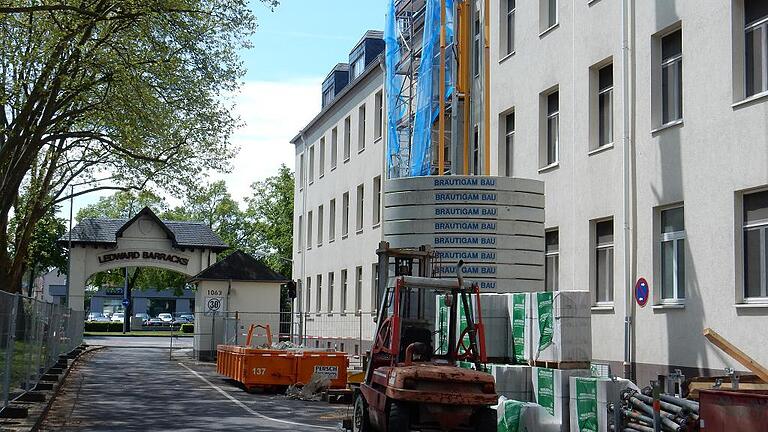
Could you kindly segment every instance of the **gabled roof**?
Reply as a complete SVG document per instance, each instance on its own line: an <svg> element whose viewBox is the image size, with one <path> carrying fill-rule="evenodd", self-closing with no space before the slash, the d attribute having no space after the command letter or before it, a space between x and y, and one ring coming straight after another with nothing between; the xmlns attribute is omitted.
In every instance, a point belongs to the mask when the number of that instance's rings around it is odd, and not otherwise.
<svg viewBox="0 0 768 432"><path fill-rule="evenodd" d="M221 281L225 280L240 281L279 282L287 282L288 278L274 271L257 259L250 255L239 250L237 250L222 260L212 265L189 279L190 282L208 280Z"/></svg>
<svg viewBox="0 0 768 432"><path fill-rule="evenodd" d="M124 231L141 217L146 216L155 221L163 230L176 248L204 248L216 251L222 251L228 249L228 245L207 225L201 222L171 221L160 220L150 208L146 207L131 219L85 218L71 229L72 244L83 244L112 246L116 245L117 241ZM59 239L60 244L66 245L69 240L69 232Z"/></svg>

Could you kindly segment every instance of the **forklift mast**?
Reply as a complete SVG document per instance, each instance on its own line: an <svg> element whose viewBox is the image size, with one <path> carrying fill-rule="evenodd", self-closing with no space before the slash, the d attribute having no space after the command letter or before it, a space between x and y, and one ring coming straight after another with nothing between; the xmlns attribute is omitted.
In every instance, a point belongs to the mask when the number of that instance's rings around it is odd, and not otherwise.
<svg viewBox="0 0 768 432"><path fill-rule="evenodd" d="M417 248L391 248L389 242L381 241L376 252L378 257L378 282L375 293L377 300L377 310L381 309L384 296L391 280L399 276L415 276L428 278L434 276L433 264L435 260L436 254L430 245L423 245ZM425 298L426 293L420 293L418 300L418 315L421 319L429 312L425 310L427 305Z"/></svg>

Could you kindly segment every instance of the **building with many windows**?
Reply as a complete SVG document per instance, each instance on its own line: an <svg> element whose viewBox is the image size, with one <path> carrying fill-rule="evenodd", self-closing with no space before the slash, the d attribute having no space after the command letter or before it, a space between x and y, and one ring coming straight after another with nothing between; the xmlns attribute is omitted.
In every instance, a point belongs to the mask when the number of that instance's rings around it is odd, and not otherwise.
<svg viewBox="0 0 768 432"><path fill-rule="evenodd" d="M756 358L768 359L768 349L756 329L768 318L767 270L768 172L768 2L760 0L676 1L541 0L537 2L491 1L491 93L494 174L537 179L545 181L546 219L546 288L553 290L588 290L593 292L592 322L595 360L608 362L619 375L625 358L625 321L631 322L631 360L640 383L679 367L688 377L740 366L720 353L701 334L709 326ZM640 277L648 280L652 295L646 307L637 305L631 289Z"/></svg>
<svg viewBox="0 0 768 432"><path fill-rule="evenodd" d="M380 55L383 50L382 32L368 31L351 52L348 64L337 65L323 83L323 109L291 142L295 146L297 173L294 209L294 239L293 274L299 286L296 310L304 314L301 332L317 346L321 337L316 329L336 328L333 334L350 337L350 343L341 339L334 341L338 348L354 353L360 352L359 328L354 317L362 317L367 335L372 331L372 312L375 308L375 299L372 295L377 275L376 266L377 260L376 249L381 238L381 208L384 132L383 65ZM333 87L333 94L326 91Z"/></svg>

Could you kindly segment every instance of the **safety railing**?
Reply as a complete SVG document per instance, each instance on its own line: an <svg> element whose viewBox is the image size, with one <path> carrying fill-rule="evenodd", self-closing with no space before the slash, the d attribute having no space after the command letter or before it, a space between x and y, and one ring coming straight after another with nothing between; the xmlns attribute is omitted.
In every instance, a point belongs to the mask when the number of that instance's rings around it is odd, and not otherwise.
<svg viewBox="0 0 768 432"><path fill-rule="evenodd" d="M3 407L7 406L10 401L35 387L43 374L59 360L59 355L70 352L82 343L84 320L84 312L72 310L62 305L45 302L20 295L0 291L0 382Z"/></svg>

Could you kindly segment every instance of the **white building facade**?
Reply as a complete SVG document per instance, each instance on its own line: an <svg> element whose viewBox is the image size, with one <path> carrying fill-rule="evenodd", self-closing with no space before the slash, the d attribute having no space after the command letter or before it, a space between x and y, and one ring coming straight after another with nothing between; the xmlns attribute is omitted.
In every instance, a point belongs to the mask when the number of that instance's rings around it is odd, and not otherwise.
<svg viewBox="0 0 768 432"><path fill-rule="evenodd" d="M365 338L370 339L373 331L373 315L376 303L373 294L377 276L377 246L381 239L384 132L383 65L379 56L383 45L380 32L368 32L350 54L350 65L336 65L323 86L323 109L292 141L296 151L296 185L294 207L294 235L293 274L298 287L295 309L305 315L302 332L310 346L332 346L356 354L367 348ZM327 335L340 337L328 340ZM344 73L349 73L346 85Z"/></svg>
<svg viewBox="0 0 768 432"><path fill-rule="evenodd" d="M625 320L632 323L630 350L638 383L681 368L687 377L722 372L724 367L744 368L709 344L701 333L708 326L763 363L768 362L768 345L759 329L768 319L767 261L768 187L768 2L753 0L668 1L542 0L535 2L491 0L491 113L494 148L492 171L496 174L544 180L545 186L547 245L547 285L549 289L593 291L593 357L612 365L614 373L620 374L625 356ZM639 307L632 295L637 279L646 278L651 291L647 306Z"/></svg>

